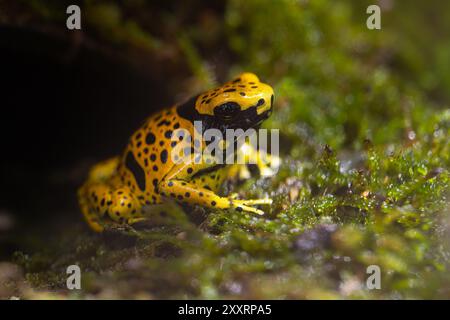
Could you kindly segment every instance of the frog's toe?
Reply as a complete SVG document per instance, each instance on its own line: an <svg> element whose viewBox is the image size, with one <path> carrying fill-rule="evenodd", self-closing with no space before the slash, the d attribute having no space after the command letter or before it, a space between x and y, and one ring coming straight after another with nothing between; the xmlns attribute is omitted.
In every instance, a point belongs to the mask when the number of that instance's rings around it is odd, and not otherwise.
<svg viewBox="0 0 450 320"><path fill-rule="evenodd" d="M242 200L246 205L251 205L249 206L255 205L272 204L273 200L269 198L264 198L266 199L258 199Z"/></svg>
<svg viewBox="0 0 450 320"><path fill-rule="evenodd" d="M239 194L235 192L233 193L232 193L227 197L232 200L233 200L238 198Z"/></svg>
<svg viewBox="0 0 450 320"><path fill-rule="evenodd" d="M270 166L275 169L278 169L281 165L281 159L280 157L275 155L271 155L270 158Z"/></svg>
<svg viewBox="0 0 450 320"><path fill-rule="evenodd" d="M240 212L245 211L243 212L248 212L260 215L264 215L264 211L261 210L250 206L248 206L242 203L236 202L238 203L233 203L233 205L234 209Z"/></svg>
<svg viewBox="0 0 450 320"><path fill-rule="evenodd" d="M260 215L264 215L264 211L260 210L251 206L267 204L271 204L272 203L272 199L252 199L250 200L232 200L232 206L238 211L242 211L254 213Z"/></svg>

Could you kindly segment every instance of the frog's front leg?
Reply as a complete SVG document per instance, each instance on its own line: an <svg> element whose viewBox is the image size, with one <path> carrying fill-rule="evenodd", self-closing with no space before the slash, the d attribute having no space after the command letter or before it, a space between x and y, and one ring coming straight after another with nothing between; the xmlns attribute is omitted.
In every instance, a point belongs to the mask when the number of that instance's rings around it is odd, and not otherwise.
<svg viewBox="0 0 450 320"><path fill-rule="evenodd" d="M119 158L116 157L103 162L93 167L90 171L88 180L78 191L78 195L80 206L86 220L91 228L95 231L99 232L103 231L104 226L113 222L125 223L133 223L140 220L142 216L142 206L136 195L132 192L128 186L124 186L116 174L116 169L119 163Z"/></svg>
<svg viewBox="0 0 450 320"><path fill-rule="evenodd" d="M210 172L215 166L220 167L220 164L216 164L212 161L208 162L204 160L199 164L189 162L184 162L175 166L158 185L158 189L160 194L177 199L175 200L193 205L196 204L212 208L218 208L223 209L234 208L239 211L243 211L250 212L262 215L265 212L251 206L263 204L271 204L273 200L269 199L241 200L219 196L207 186L200 186L191 182L194 176L201 176L203 172Z"/></svg>

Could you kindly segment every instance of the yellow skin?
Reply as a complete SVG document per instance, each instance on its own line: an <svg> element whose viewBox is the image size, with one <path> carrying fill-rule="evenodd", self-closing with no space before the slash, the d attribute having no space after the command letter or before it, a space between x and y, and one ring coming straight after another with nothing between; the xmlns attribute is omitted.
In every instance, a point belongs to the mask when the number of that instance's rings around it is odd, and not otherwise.
<svg viewBox="0 0 450 320"><path fill-rule="evenodd" d="M168 198L181 203L222 209L235 208L236 210L262 214L264 213L253 206L272 203L272 199L239 200L234 197L223 197L216 195L225 179L238 175L249 177L245 165L219 165L211 160L194 163L191 156L181 154L181 159L174 161L171 156L172 148L190 149L194 147L194 141L181 140L173 134L178 129L186 129L194 137L194 121L201 121L211 128L223 130L227 128L241 128L245 130L251 127L257 128L261 122L269 116L272 110L273 98L273 89L268 85L260 82L257 76L251 73L243 73L237 78L215 89L206 92L184 103L159 112L149 117L141 128L132 135L126 148L121 157L116 157L95 165L91 170L87 181L78 191L79 204L87 222L94 231L101 232L107 224L131 224L144 220L145 209L154 205L163 203ZM272 174L270 168L261 160L262 156L247 143L246 148L242 148L237 152L245 152L246 159L252 158L264 176ZM195 141L196 147L200 146L202 151L206 143Z"/></svg>

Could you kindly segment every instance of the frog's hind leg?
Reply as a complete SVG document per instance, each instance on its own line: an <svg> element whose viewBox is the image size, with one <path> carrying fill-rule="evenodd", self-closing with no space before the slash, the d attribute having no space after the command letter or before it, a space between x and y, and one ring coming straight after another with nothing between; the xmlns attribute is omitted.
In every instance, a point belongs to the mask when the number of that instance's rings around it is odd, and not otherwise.
<svg viewBox="0 0 450 320"><path fill-rule="evenodd" d="M126 186L122 186L120 180L116 174L116 169L119 161L118 158L113 158L93 167L90 172L88 181L78 190L78 197L81 210L87 222L92 229L97 232L103 231L105 225L113 223L128 223L129 220L139 218L141 206L139 201L132 191Z"/></svg>
<svg viewBox="0 0 450 320"><path fill-rule="evenodd" d="M274 154L269 154L265 151L261 150L257 150L251 143L245 142L242 146L239 151L242 155L245 164L254 164L257 166L261 176L264 177L269 177L274 176L277 172L281 162L280 158ZM246 165L243 166L241 165L239 170L235 172L230 172L241 179L247 179L251 176Z"/></svg>

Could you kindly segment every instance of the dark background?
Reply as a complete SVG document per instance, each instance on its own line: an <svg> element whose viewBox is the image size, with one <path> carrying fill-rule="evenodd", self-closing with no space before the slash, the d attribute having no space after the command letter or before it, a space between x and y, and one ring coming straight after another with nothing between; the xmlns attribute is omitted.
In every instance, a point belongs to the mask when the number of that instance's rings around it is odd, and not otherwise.
<svg viewBox="0 0 450 320"><path fill-rule="evenodd" d="M89 166L98 160L117 154L127 142L127 138L146 116L172 102L165 90L165 83L157 74L153 76L81 45L73 55L70 41L26 29L2 27L0 31L0 54L2 123L0 127L2 140L0 163L1 172L0 187L1 191L0 208L13 215L29 218L39 218L76 207L76 188L82 183Z"/></svg>

